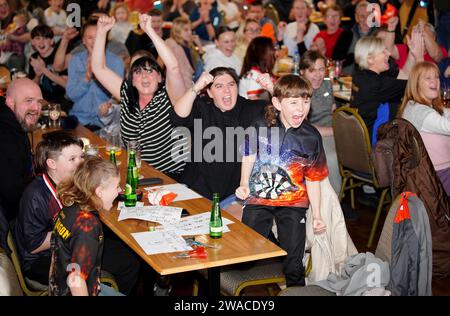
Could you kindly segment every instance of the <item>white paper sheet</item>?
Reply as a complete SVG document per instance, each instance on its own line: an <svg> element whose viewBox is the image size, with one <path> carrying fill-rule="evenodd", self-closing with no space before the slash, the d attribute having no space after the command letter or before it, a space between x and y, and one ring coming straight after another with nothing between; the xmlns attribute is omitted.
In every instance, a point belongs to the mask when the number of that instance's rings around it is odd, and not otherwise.
<svg viewBox="0 0 450 316"><path fill-rule="evenodd" d="M125 205L123 201L120 201L118 204L118 205L117 209L119 210L124 207L125 207ZM137 202L136 205L136 207L142 207L144 206L144 202Z"/></svg>
<svg viewBox="0 0 450 316"><path fill-rule="evenodd" d="M162 224L165 231L172 231L181 236L192 235L198 235L209 234L209 227L210 213L208 212L199 214L185 217L181 219L179 223ZM222 217L223 223L223 233L229 232L231 230L226 226L233 223L231 220Z"/></svg>
<svg viewBox="0 0 450 316"><path fill-rule="evenodd" d="M176 201L180 201L194 199L201 198L202 196L185 186L185 185L177 183L178 184L173 184L157 186L148 187L144 188L148 191L163 189L168 190L177 194L177 197L173 200Z"/></svg>
<svg viewBox="0 0 450 316"><path fill-rule="evenodd" d="M145 206L141 207L123 207L120 212L118 219L118 221L129 219L134 219L145 220L164 224L179 223L181 216L182 208L177 207L163 206Z"/></svg>
<svg viewBox="0 0 450 316"><path fill-rule="evenodd" d="M182 251L187 251L192 250L192 247L188 246L183 238L178 235L172 231L156 231L152 232L147 232L133 233L131 234L137 242L147 255L162 253L168 253Z"/></svg>

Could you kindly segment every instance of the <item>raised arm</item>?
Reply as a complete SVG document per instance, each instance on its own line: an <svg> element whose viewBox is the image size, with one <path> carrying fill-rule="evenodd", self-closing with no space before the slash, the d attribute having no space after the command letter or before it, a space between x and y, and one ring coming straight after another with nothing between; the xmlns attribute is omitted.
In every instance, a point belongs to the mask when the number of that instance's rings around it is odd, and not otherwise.
<svg viewBox="0 0 450 316"><path fill-rule="evenodd" d="M399 20L397 16L395 16L390 18L387 22L388 26L387 25L387 30L388 31L384 32L383 41L384 44L390 53L392 57L396 60L399 59L399 54L397 49L395 45L395 31Z"/></svg>
<svg viewBox="0 0 450 316"><path fill-rule="evenodd" d="M417 28L412 31L411 38L407 36L409 51L406 63L402 70L399 73L397 79L408 80L409 74L413 66L418 62L423 61L424 51L425 49L423 35Z"/></svg>
<svg viewBox="0 0 450 316"><path fill-rule="evenodd" d="M142 13L139 17L139 24L141 27L151 39L159 55L166 66L166 86L169 97L173 105L180 98L183 96L186 91L178 62L174 54L166 44L164 40L155 32L151 25L151 16Z"/></svg>
<svg viewBox="0 0 450 316"><path fill-rule="evenodd" d="M192 111L193 103L196 97L209 83L213 81L213 76L208 73L204 72L191 89L188 89L183 96L174 102L174 109L177 115L183 118L188 117Z"/></svg>
<svg viewBox="0 0 450 316"><path fill-rule="evenodd" d="M71 40L77 36L79 32L74 28L72 26L71 28L67 28L64 32L56 52L53 64L53 69L58 72L62 71L68 68L68 66L71 56L71 54L67 54L67 51L70 40Z"/></svg>
<svg viewBox="0 0 450 316"><path fill-rule="evenodd" d="M438 63L443 59L443 54L441 49L439 45L436 40L436 36L428 25L425 25L423 31L424 38L425 48L428 53L435 62Z"/></svg>
<svg viewBox="0 0 450 316"><path fill-rule="evenodd" d="M106 90L108 90L116 99L120 100L120 89L123 79L111 69L107 67L106 62L105 52L106 40L108 31L112 28L115 22L115 18L103 15L99 19L97 23L97 35L95 41L93 50L91 63L92 71L96 78Z"/></svg>

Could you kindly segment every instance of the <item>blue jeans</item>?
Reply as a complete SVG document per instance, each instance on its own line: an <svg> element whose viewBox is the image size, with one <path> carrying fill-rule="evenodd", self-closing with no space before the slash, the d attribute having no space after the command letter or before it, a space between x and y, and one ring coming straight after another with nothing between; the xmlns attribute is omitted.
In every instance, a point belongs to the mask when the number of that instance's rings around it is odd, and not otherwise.
<svg viewBox="0 0 450 316"><path fill-rule="evenodd" d="M113 288L102 283L100 285L100 291L99 296L125 296L125 295L117 291Z"/></svg>

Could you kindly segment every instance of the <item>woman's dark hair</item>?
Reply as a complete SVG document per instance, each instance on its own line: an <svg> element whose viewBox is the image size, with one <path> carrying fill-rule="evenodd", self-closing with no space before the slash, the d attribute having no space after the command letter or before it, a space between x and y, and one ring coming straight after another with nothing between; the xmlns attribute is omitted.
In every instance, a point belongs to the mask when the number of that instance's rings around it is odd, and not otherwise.
<svg viewBox="0 0 450 316"><path fill-rule="evenodd" d="M93 26L97 27L98 17L94 16L90 16L87 20L82 26L80 34L81 36L82 39L84 35L84 34L89 27Z"/></svg>
<svg viewBox="0 0 450 316"><path fill-rule="evenodd" d="M48 26L44 24L40 24L42 25L38 25L32 29L31 34L31 39L32 39L39 36L42 37L52 39L54 38L54 33L52 29Z"/></svg>
<svg viewBox="0 0 450 316"><path fill-rule="evenodd" d="M127 93L129 100L129 112L134 113L138 110L139 106L138 102L139 100L139 94L137 89L133 85L133 76L135 71L150 68L158 72L161 76L161 81L158 86L157 90L155 92L159 90L164 84L165 79L164 72L160 66L156 61L156 60L151 57L147 56L143 56L134 61L130 68L128 76L126 80L127 81L128 89Z"/></svg>
<svg viewBox="0 0 450 316"><path fill-rule="evenodd" d="M225 67L217 67L208 72L215 78L222 75L227 75L231 76L236 83L237 87L239 83L239 78L236 72L233 68ZM207 93L202 94L204 95L209 103L213 103L213 100L209 96ZM209 83L206 87L205 89L210 89L214 81L213 79L213 82Z"/></svg>
<svg viewBox="0 0 450 316"><path fill-rule="evenodd" d="M36 173L46 173L48 170L47 163L47 159L57 160L61 154L63 149L72 145L79 146L82 150L84 146L82 141L71 133L67 131L60 130L47 133L42 136L42 140L37 144L35 158L35 169Z"/></svg>
<svg viewBox="0 0 450 316"><path fill-rule="evenodd" d="M242 78L246 73L250 71L252 67L256 67L263 73L267 73L272 74L272 70L275 63L275 51L273 43L271 39L267 37L255 37L250 43L247 49L242 68L240 78Z"/></svg>
<svg viewBox="0 0 450 316"><path fill-rule="evenodd" d="M225 67L216 67L209 72L214 78L218 76L220 76L226 74L230 75L233 78L237 85L239 84L239 78L236 72L233 68ZM211 83L205 88L210 89L213 83L212 81Z"/></svg>
<svg viewBox="0 0 450 316"><path fill-rule="evenodd" d="M299 69L302 70L310 69L314 67L316 61L322 59L324 62L325 66L327 66L327 58L320 53L316 51L312 50L309 50L303 54L300 61L299 65Z"/></svg>
<svg viewBox="0 0 450 316"><path fill-rule="evenodd" d="M221 34L228 32L235 32L232 29L226 26L219 26L216 32L216 37L214 38L218 39L219 38Z"/></svg>

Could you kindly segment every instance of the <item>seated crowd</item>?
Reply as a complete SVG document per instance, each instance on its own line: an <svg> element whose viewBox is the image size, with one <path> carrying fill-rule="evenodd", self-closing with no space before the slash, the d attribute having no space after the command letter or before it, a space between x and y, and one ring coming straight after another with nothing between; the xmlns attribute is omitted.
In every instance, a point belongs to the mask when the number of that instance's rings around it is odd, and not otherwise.
<svg viewBox="0 0 450 316"><path fill-rule="evenodd" d="M101 136L113 132L120 133L122 145L139 140L143 161L210 200L215 192L221 196L221 207L265 237L273 240L272 227L275 219L278 234L276 241L287 253L283 266L287 286L305 286L305 270L302 262L306 235L305 221L307 210L311 205L313 232L321 235L328 227L321 213L321 181L328 177L335 194L340 194L342 183L332 126L334 110L345 104L334 96L333 83L339 83L338 63L342 73L352 77L350 106L357 109L367 128L373 146L377 140L377 127L396 118L405 118L419 131L437 175L448 197L450 193L450 106L450 74L449 43L442 40L442 28L421 20L410 26L410 33L402 38L397 7L386 13L386 1L325 1L291 0L280 10L281 22L266 17L263 1L221 0L162 0L162 10L153 7L153 1L95 1L95 6L82 5L82 25L68 25L69 15L62 0L30 2L0 0L0 67L9 69L12 79L0 97L0 141L6 148L0 159L0 189L0 210L11 226L25 277L49 285L49 295L134 295L141 268L140 258L109 229L102 227L98 211L110 209L120 189L118 170L108 162L98 158L84 158L82 142L68 131L47 132L39 144L30 144L27 134L37 128L45 103L58 103L72 123L80 124ZM186 139L180 130L189 130L191 135L203 135L211 126L223 130L221 142L235 147L198 160L194 147L205 151L209 143L204 139ZM225 129L257 127L239 144ZM117 282L120 293L100 282L101 270L110 272ZM373 3L381 4L381 24L369 20ZM267 173L287 180L283 185L262 182ZM70 262L80 265L82 273L68 273L65 268ZM294 64L287 74L279 68L285 59ZM311 18L314 11L321 12L322 22L313 23ZM261 128L270 128L270 135L260 135ZM350 22L344 23L342 17L350 12ZM262 147L270 148L267 153L260 153ZM275 138L273 128L279 128Z"/></svg>

